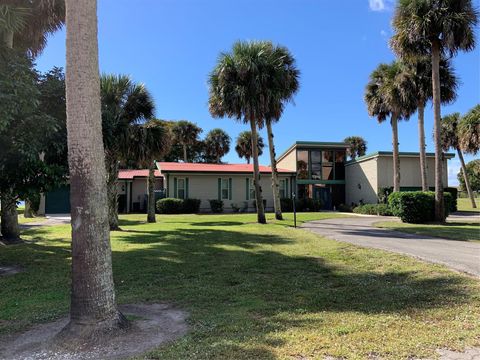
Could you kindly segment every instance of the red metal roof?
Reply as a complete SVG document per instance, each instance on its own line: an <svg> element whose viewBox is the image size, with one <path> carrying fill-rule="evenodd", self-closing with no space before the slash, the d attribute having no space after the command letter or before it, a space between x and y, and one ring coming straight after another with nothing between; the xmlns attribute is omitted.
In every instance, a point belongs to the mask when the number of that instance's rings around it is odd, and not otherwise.
<svg viewBox="0 0 480 360"><path fill-rule="evenodd" d="M218 164L196 163L189 163L167 162L157 162L157 166L161 172L193 172L232 173L253 173L253 164ZM260 166L260 172L265 173L271 173L271 168L268 166ZM294 173L294 171L283 169L278 169L278 173Z"/></svg>
<svg viewBox="0 0 480 360"><path fill-rule="evenodd" d="M126 169L121 169L123 170L119 170L119 174L118 178L122 180L131 180L136 177L148 177L149 175L149 170L147 169L136 170ZM155 170L155 177L163 177L160 172L159 170Z"/></svg>

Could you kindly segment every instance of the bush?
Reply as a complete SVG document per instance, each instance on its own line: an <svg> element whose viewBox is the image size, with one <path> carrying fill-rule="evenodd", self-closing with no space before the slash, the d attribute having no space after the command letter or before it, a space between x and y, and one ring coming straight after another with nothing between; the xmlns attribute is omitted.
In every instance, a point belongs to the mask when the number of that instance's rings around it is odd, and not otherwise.
<svg viewBox="0 0 480 360"><path fill-rule="evenodd" d="M344 204L341 204L337 206L337 211L342 212L352 212L352 207L349 206Z"/></svg>
<svg viewBox="0 0 480 360"><path fill-rule="evenodd" d="M188 198L183 201L183 208L182 212L186 214L191 214L198 213L200 208L201 200L199 199Z"/></svg>
<svg viewBox="0 0 480 360"><path fill-rule="evenodd" d="M281 210L284 212L292 212L293 210L293 200L288 198L281 198L280 200L281 206Z"/></svg>
<svg viewBox="0 0 480 360"><path fill-rule="evenodd" d="M390 195L388 199L388 203L393 215L399 217L403 222L412 223L424 223L434 221L435 217L435 192L430 192L415 191L413 192L395 192ZM445 193L444 196L446 216L448 216L451 207L452 197L450 193Z"/></svg>
<svg viewBox="0 0 480 360"><path fill-rule="evenodd" d="M209 200L211 211L214 213L222 213L224 204L222 200L212 199L213 200Z"/></svg>
<svg viewBox="0 0 480 360"><path fill-rule="evenodd" d="M157 211L161 214L178 214L182 213L183 209L184 202L182 199L170 198L165 198L157 201L156 205Z"/></svg>
<svg viewBox="0 0 480 360"><path fill-rule="evenodd" d="M387 204L364 204L366 205L361 205L354 208L353 211L354 213L371 215L388 216L393 216L392 212Z"/></svg>
<svg viewBox="0 0 480 360"><path fill-rule="evenodd" d="M297 211L310 212L315 212L321 210L322 206L322 202L320 200L316 199L306 198L302 198L304 199L298 199L296 203L296 209Z"/></svg>
<svg viewBox="0 0 480 360"><path fill-rule="evenodd" d="M239 213L241 209L236 203L232 203L231 206L233 212L235 213Z"/></svg>
<svg viewBox="0 0 480 360"><path fill-rule="evenodd" d="M388 198L391 193L393 193L393 187L383 187L378 189L378 202L382 204L387 204L388 202Z"/></svg>
<svg viewBox="0 0 480 360"><path fill-rule="evenodd" d="M447 193L451 194L451 202L449 208L450 212L455 212L458 210L457 206L458 192L458 188L448 187L444 189L444 193L446 194Z"/></svg>

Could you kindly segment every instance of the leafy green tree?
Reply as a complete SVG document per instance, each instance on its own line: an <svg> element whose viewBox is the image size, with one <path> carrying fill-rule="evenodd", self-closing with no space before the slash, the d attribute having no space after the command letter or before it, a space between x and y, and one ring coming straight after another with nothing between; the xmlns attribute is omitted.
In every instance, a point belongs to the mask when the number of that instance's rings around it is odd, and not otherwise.
<svg viewBox="0 0 480 360"><path fill-rule="evenodd" d="M111 230L119 230L118 219L118 184L119 162L124 159L127 150L129 133L131 125L145 121L153 116L154 106L153 100L150 94L143 84L135 83L127 75L102 75L100 79L102 108L102 122L103 142L105 150L105 160L107 172L108 205L109 213L109 224Z"/></svg>
<svg viewBox="0 0 480 360"><path fill-rule="evenodd" d="M442 154L440 131L441 127L441 115L440 66L441 54L446 53L453 55L460 51L472 51L475 45L475 34L474 29L478 21L478 14L470 0L400 0L396 8L393 20L393 26L395 33L391 40L392 47L397 54L403 58L413 58L423 54L431 57L432 67L432 84L434 115L435 171L435 219L442 223L445 219L445 214L443 194Z"/></svg>
<svg viewBox="0 0 480 360"><path fill-rule="evenodd" d="M459 144L463 151L470 154L476 155L480 150L480 105L477 105L467 113L461 120L459 124Z"/></svg>
<svg viewBox="0 0 480 360"><path fill-rule="evenodd" d="M376 117L379 123L384 122L389 116L392 129L393 159L393 182L394 191L400 191L400 165L398 135L398 121L403 119L407 120L415 110L415 96L412 83L405 74L405 68L403 64L399 62L394 62L389 65L385 64L380 64L372 73L365 92L365 100L369 115Z"/></svg>
<svg viewBox="0 0 480 360"><path fill-rule="evenodd" d="M343 141L344 143L348 144L347 153L349 157L353 160L358 156L358 157L363 156L366 154L367 148L367 141L362 138L363 137L357 136L348 136L350 137L346 137Z"/></svg>
<svg viewBox="0 0 480 360"><path fill-rule="evenodd" d="M155 213L155 171L156 167L155 160L161 158L163 154L167 153L171 144L171 140L170 133L166 125L162 122L158 120L150 120L142 124L132 125L129 134L129 139L127 149L127 157L136 161L141 167L149 169L148 188L148 209L147 222L152 223L156 222Z"/></svg>
<svg viewBox="0 0 480 360"><path fill-rule="evenodd" d="M183 152L183 161L188 163L189 159L188 154L188 149L199 144L199 135L204 131L194 123L184 120L180 120L182 121L175 122L172 128L174 139L175 142L182 146Z"/></svg>
<svg viewBox="0 0 480 360"><path fill-rule="evenodd" d="M271 162L272 176L272 189L273 195L275 216L278 221L283 219L281 207L279 184L274 141L274 137L272 125L279 121L283 112L285 105L293 100L293 96L299 91L299 79L300 73L296 66L294 57L286 47L273 45L272 43L268 43L266 47L266 60L262 71L263 75L262 81L265 93L265 98L269 103L269 110L265 117L265 124L267 131L267 135L269 146L269 153Z"/></svg>
<svg viewBox="0 0 480 360"><path fill-rule="evenodd" d="M470 184L472 191L480 192L480 159L475 159L466 164L466 167L465 167L468 180ZM465 192L466 186L465 177L463 169L461 169L457 176L460 185L460 189Z"/></svg>
<svg viewBox="0 0 480 360"><path fill-rule="evenodd" d="M231 140L230 136L223 130L219 128L215 128L208 132L203 142L204 144L204 156L205 162L210 162L220 164L223 156L227 154L230 150L230 146Z"/></svg>
<svg viewBox="0 0 480 360"><path fill-rule="evenodd" d="M413 83L416 96L416 101L418 116L418 130L420 154L420 164L422 187L423 192L429 190L427 178L426 149L425 141L424 118L425 107L428 101L432 99L433 95L432 90L432 66L431 59L427 56L417 56L419 57L405 59L408 73ZM456 93L458 82L451 65L448 60L442 58L439 65L440 77L440 91L442 104L447 104L453 102L456 98Z"/></svg>
<svg viewBox="0 0 480 360"><path fill-rule="evenodd" d="M459 112L442 117L441 126L441 134L442 148L445 152L452 148L456 150L458 154L460 160L462 171L464 175L464 184L470 199L473 208L476 208L475 200L470 185L466 170L465 162L464 160L462 151L460 147L458 126L461 117Z"/></svg>
<svg viewBox="0 0 480 360"><path fill-rule="evenodd" d="M236 139L236 143L235 150L240 158L245 158L248 164L250 164L250 161L253 156L252 145L252 136L250 131L242 131ZM261 136L257 134L257 142L258 154L260 157L263 153L264 146L264 141Z"/></svg>

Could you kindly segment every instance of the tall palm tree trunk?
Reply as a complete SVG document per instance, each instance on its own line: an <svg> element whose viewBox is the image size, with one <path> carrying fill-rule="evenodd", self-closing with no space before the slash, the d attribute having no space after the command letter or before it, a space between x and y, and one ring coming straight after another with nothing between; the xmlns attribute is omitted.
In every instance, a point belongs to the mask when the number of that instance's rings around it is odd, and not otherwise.
<svg viewBox="0 0 480 360"><path fill-rule="evenodd" d="M418 104L418 130L419 138L420 160L420 169L421 175L422 191L429 191L427 177L426 154L425 136L424 125L424 111L425 109L424 104L421 100Z"/></svg>
<svg viewBox="0 0 480 360"><path fill-rule="evenodd" d="M147 222L150 223L155 223L156 221L155 208L155 195L154 191L155 189L155 174L154 176L155 168L153 160L152 163L149 168L148 187L148 209Z"/></svg>
<svg viewBox="0 0 480 360"><path fill-rule="evenodd" d="M18 215L17 211L16 200L11 191L6 191L1 194L1 231L2 239L5 244L12 244L16 243L21 242L19 229L18 222Z"/></svg>
<svg viewBox="0 0 480 360"><path fill-rule="evenodd" d="M106 156L105 161L106 159L107 185L108 213L109 227L111 231L120 231L118 213L118 182L119 170L118 161L114 157Z"/></svg>
<svg viewBox="0 0 480 360"><path fill-rule="evenodd" d="M435 154L435 220L439 222L445 222L445 208L443 190L443 178L441 136L441 110L440 105L441 101L440 92L440 77L439 72L440 50L440 45L438 40L432 42L432 83L433 95L434 117L434 132Z"/></svg>
<svg viewBox="0 0 480 360"><path fill-rule="evenodd" d="M476 203L470 186L470 182L467 174L466 167L463 155L461 149L457 147L457 152L460 160L466 189L471 202L473 208L477 208Z"/></svg>
<svg viewBox="0 0 480 360"><path fill-rule="evenodd" d="M393 191L396 192L400 191L400 162L399 153L398 130L398 117L395 113L391 118L392 134L393 156L393 183L394 187Z"/></svg>
<svg viewBox="0 0 480 360"><path fill-rule="evenodd" d="M183 152L184 162L187 163L188 161L187 150L187 146L185 143L183 146Z"/></svg>
<svg viewBox="0 0 480 360"><path fill-rule="evenodd" d="M109 235L105 159L102 137L97 31L97 0L66 0L67 45L66 76L67 121L69 169L71 188L72 258L72 275L70 321L59 335L66 347L80 345L79 339L93 341L99 333L111 332L117 329L126 327L129 323L116 307L112 267L110 240Z"/></svg>
<svg viewBox="0 0 480 360"><path fill-rule="evenodd" d="M272 177L272 187L274 204L275 218L278 220L283 220L282 212L281 207L279 185L277 167L275 156L275 151L273 130L271 121L266 121L266 126L268 135L269 149L271 163Z"/></svg>
<svg viewBox="0 0 480 360"><path fill-rule="evenodd" d="M254 167L254 180L256 200L257 215L257 219L258 223L265 224L266 222L265 212L263 202L262 192L260 184L260 173L259 169L258 148L258 143L257 126L254 120L250 120L251 131L252 135L252 151Z"/></svg>

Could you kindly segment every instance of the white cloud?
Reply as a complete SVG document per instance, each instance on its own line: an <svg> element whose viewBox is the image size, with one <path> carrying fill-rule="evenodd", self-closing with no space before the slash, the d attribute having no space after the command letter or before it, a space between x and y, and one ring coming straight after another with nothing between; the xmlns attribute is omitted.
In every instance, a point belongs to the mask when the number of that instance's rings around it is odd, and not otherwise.
<svg viewBox="0 0 480 360"><path fill-rule="evenodd" d="M372 11L385 11L391 9L393 4L393 0L369 0L369 6Z"/></svg>
<svg viewBox="0 0 480 360"><path fill-rule="evenodd" d="M380 35L384 38L386 39L388 36L387 32L386 31L382 29L380 32Z"/></svg>

